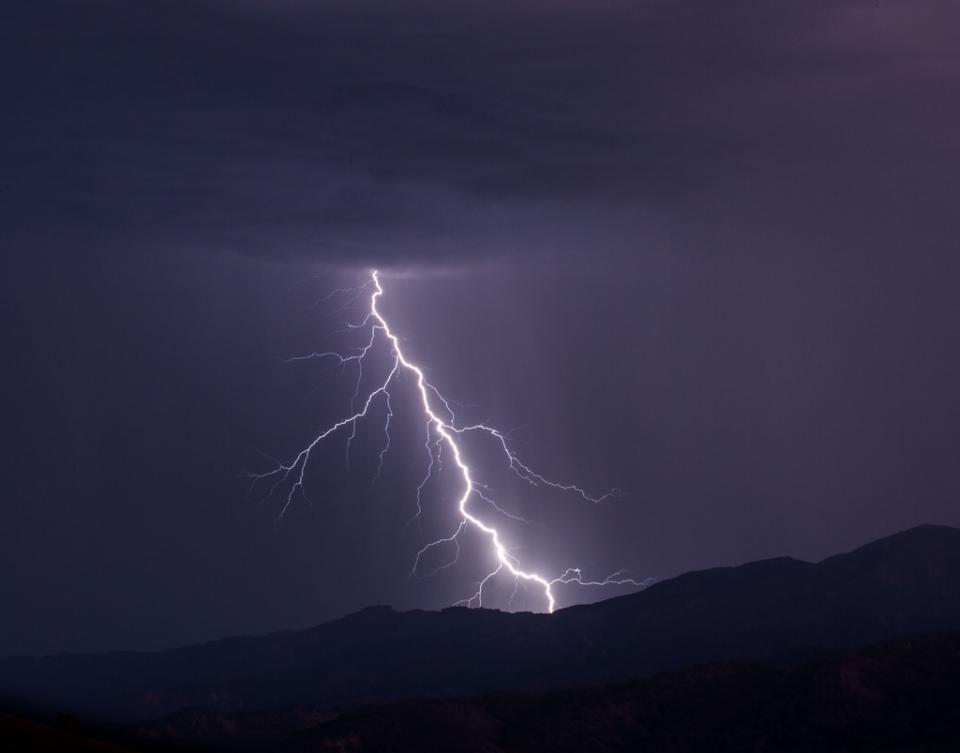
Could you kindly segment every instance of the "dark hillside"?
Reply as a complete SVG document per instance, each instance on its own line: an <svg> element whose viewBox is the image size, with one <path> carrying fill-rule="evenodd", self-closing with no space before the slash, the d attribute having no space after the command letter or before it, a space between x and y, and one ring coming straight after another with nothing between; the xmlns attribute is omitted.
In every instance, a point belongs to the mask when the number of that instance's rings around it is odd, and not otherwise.
<svg viewBox="0 0 960 753"><path fill-rule="evenodd" d="M372 608L311 629L252 638L232 638L164 652L9 658L0 662L0 698L92 719L127 721L160 717L187 706L229 713L297 705L332 707L412 698L465 696L487 691L557 689L677 669L694 663L739 658L761 658L821 649L848 648L899 637L960 629L960 530L925 525L814 564L783 558L690 573L628 596L543 615L457 608L434 612L398 612L386 607Z"/></svg>

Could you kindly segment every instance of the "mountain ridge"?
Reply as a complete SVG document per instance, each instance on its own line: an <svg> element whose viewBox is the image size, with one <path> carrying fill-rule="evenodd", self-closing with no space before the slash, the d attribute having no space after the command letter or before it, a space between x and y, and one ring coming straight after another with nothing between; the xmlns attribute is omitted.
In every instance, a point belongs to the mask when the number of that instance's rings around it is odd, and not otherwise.
<svg viewBox="0 0 960 753"><path fill-rule="evenodd" d="M714 662L616 684L541 693L495 693L467 698L414 699L356 709L291 735L287 740L269 749L275 753L312 753L353 750L369 753L420 753L455 750L465 753L609 753L642 750L646 753L736 753L747 750L789 753L848 753L855 751L895 753L949 753L960 746L960 712L955 703L955 679L960 669L960 632L917 639L900 639L853 650L839 651L801 663L767 662Z"/></svg>
<svg viewBox="0 0 960 753"><path fill-rule="evenodd" d="M298 704L333 707L431 696L450 697L500 690L529 690L578 686L667 671L703 661L765 657L809 649L857 646L907 635L960 629L960 530L943 526L920 526L815 563L783 557L686 573L633 594L559 610L552 615L449 608L436 612L373 607L303 630L274 632L261 637L239 636L158 652L114 652L0 659L0 696L41 707L111 721L128 721L163 716L190 705L228 712Z"/></svg>

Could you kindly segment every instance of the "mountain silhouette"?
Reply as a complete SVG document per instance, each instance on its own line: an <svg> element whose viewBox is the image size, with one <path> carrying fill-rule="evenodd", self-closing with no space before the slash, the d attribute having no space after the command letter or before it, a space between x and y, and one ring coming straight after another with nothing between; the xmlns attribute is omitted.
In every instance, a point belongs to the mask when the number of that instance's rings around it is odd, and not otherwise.
<svg viewBox="0 0 960 753"><path fill-rule="evenodd" d="M434 751L469 753L606 753L633 751L648 753L741 753L745 751L775 751L779 753L936 753L960 751L960 708L957 704L956 678L960 675L960 634L916 639L905 639L857 650L850 650L793 665L772 662L714 663L625 683L558 692L491 694L465 699L410 700L359 709L292 736L284 743L268 748L275 753L314 753L344 751L371 753L427 753Z"/></svg>
<svg viewBox="0 0 960 753"><path fill-rule="evenodd" d="M97 720L126 722L168 715L185 707L200 707L224 714L297 705L331 708L415 698L467 696L491 691L548 690L610 682L711 661L807 655L902 637L960 629L960 529L924 525L813 564L786 557L689 573L627 596L561 610L552 615L452 608L437 612L400 612L377 606L311 629L227 639L172 650L7 658L0 662L0 697L18 705Z"/></svg>

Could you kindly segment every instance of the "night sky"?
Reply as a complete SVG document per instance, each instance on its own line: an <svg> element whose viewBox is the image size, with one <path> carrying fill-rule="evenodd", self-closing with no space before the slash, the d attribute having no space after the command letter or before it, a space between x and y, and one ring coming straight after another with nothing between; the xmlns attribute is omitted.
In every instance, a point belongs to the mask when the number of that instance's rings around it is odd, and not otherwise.
<svg viewBox="0 0 960 753"><path fill-rule="evenodd" d="M350 373L284 357L355 343L337 329L365 312L315 302L334 288L360 284L374 265L383 271L384 309L409 353L468 415L513 431L516 450L539 471L598 491L621 486L629 495L599 506L511 483L482 455L505 504L536 522L507 526L518 553L546 571L579 564L595 576L626 567L647 578L783 554L813 560L922 522L960 525L960 247L960 7L952 0L728 0L312 2L308 0L13 0L0 10L0 333L3 342L0 525L0 654L159 647L229 635L308 626L372 604L439 609L469 594L476 573L469 564L426 581L406 577L423 537L444 533L453 520L438 488L423 530L408 524L424 460L421 432L404 397L381 479L370 486L382 427L361 429L348 467L342 435L318 456L302 499L278 522L279 502L250 492L243 472L269 470L267 455L287 458L350 407ZM560 605L622 593L567 588Z"/></svg>

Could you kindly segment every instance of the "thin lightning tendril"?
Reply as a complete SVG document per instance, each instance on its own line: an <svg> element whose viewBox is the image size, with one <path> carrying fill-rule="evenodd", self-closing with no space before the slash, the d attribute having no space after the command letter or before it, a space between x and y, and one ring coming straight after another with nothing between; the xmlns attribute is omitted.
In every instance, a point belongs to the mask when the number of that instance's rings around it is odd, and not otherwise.
<svg viewBox="0 0 960 753"><path fill-rule="evenodd" d="M391 397L389 391L385 392L386 408L386 417L384 425L385 444L378 454L378 463L376 472L372 480L371 486L375 485L382 472L384 458L390 448L391 443L390 426L391 420L394 416L391 403Z"/></svg>
<svg viewBox="0 0 960 753"><path fill-rule="evenodd" d="M260 474L251 474L252 483L272 481L266 496L271 499L286 483L290 485L278 518L283 519L298 493L309 501L304 492L306 471L314 449L333 434L349 426L347 458L360 421L367 417L375 401L383 394L386 410L384 429L386 441L379 453L374 483L382 473L384 457L390 448L390 423L393 416L390 387L401 371L411 375L417 391L426 424L425 448L428 455L426 471L416 490L416 514L410 519L420 521L422 493L442 462L443 449L449 452L462 481L462 489L456 503L460 519L454 531L423 546L416 556L409 576L426 579L458 563L460 555L460 537L469 527L487 538L497 565L479 581L473 595L456 603L470 607L483 605L484 588L493 579L505 571L514 578L514 589L507 604L511 605L521 587L533 586L541 590L549 613L556 609L555 584L568 584L593 587L619 585L647 586L651 579L639 580L623 569L600 580L585 580L580 568L568 568L560 576L551 578L523 569L517 557L508 551L497 528L483 519L470 503L475 498L502 515L517 521L529 522L501 508L490 494L488 487L475 480L458 441L464 434L485 433L497 442L514 474L529 484L575 494L589 502L598 504L623 494L617 488L595 497L579 486L550 480L523 463L510 447L506 436L497 429L482 423L465 426L456 426L456 415L450 403L427 378L421 368L406 358L396 335L379 309L379 301L384 293L378 272L373 270L370 280L355 288L337 290L321 301L340 295L352 295L351 301L357 300L367 290L372 289L369 312L359 324L347 323L348 331L370 327L369 339L364 346L351 349L353 353L319 352L288 358L286 362L331 359L341 366L357 363L357 377L350 407L351 415L331 425L319 434L289 462L278 462L273 470ZM376 345L379 333L388 340L393 364L385 378L362 399L363 361ZM453 544L454 557L425 574L420 571L423 558L435 549ZM435 408L431 395L441 408Z"/></svg>

